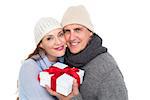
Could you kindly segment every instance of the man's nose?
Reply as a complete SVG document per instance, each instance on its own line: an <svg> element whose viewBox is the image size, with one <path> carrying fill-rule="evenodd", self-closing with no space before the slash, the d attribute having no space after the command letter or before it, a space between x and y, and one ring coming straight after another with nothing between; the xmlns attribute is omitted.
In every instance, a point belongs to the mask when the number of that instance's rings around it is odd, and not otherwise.
<svg viewBox="0 0 150 100"><path fill-rule="evenodd" d="M69 38L70 40L74 40L75 38L75 32L73 31L70 32L70 37Z"/></svg>

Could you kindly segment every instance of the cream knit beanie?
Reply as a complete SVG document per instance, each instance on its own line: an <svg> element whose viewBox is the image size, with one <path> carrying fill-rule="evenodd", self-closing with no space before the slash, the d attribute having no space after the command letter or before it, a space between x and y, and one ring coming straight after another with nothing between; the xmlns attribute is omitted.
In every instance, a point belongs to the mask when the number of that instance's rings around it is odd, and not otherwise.
<svg viewBox="0 0 150 100"><path fill-rule="evenodd" d="M62 22L61 23L63 27L70 24L79 24L84 26L93 32L94 32L94 29L92 24L91 21L89 14L86 9L83 5L78 5L80 6L73 6L68 8L64 14L63 19L62 17Z"/></svg>
<svg viewBox="0 0 150 100"><path fill-rule="evenodd" d="M37 23L35 26L34 32L35 40L36 45L40 44L39 43L46 34L53 30L58 28L62 28L62 27L58 21L50 17L44 17L46 18L41 18Z"/></svg>

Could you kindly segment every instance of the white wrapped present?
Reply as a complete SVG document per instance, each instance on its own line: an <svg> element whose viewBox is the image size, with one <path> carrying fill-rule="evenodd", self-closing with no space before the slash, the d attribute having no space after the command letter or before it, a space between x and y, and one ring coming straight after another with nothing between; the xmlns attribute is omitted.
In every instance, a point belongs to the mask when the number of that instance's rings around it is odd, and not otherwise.
<svg viewBox="0 0 150 100"><path fill-rule="evenodd" d="M58 62L56 63L52 66L48 67L50 68L42 71L42 73L41 71L39 75L40 85L44 87L46 86L44 85L47 85L53 90L61 94L66 96L70 94L72 90L73 81L76 77L78 84L78 85L82 83L84 74L84 71L80 69L74 68L72 68L68 67L68 65Z"/></svg>

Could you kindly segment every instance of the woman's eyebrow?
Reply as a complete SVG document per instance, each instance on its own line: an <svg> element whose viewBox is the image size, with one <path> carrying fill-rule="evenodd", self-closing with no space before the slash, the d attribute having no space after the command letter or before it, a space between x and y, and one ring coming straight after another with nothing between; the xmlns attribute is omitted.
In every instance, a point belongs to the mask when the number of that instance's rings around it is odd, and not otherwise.
<svg viewBox="0 0 150 100"><path fill-rule="evenodd" d="M62 33L64 31L60 31L57 33Z"/></svg>
<svg viewBox="0 0 150 100"><path fill-rule="evenodd" d="M54 35L47 35L44 37L52 37Z"/></svg>

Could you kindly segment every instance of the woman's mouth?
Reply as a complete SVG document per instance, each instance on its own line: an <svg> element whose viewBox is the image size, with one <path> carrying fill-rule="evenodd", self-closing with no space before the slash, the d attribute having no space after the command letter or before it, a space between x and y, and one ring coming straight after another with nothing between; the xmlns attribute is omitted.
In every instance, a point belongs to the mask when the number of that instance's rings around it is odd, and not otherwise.
<svg viewBox="0 0 150 100"><path fill-rule="evenodd" d="M55 50L59 51L64 50L64 46L65 45L54 48Z"/></svg>

